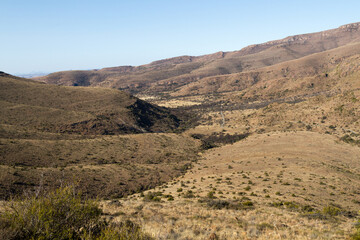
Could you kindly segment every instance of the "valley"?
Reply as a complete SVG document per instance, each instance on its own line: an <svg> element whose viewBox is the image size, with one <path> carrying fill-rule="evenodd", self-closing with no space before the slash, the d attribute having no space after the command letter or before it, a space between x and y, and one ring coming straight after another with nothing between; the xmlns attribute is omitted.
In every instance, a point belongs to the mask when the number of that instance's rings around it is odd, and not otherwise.
<svg viewBox="0 0 360 240"><path fill-rule="evenodd" d="M140 66L120 66L87 71L63 71L31 79L19 78L0 72L0 197L4 204L11 198L41 188L48 190L71 183L87 198L100 198L104 219L117 223L130 220L155 239L350 239L359 230L360 184L360 23L353 23L322 32L298 35L251 46L232 52L221 52L200 56L183 56L161 60Z"/></svg>

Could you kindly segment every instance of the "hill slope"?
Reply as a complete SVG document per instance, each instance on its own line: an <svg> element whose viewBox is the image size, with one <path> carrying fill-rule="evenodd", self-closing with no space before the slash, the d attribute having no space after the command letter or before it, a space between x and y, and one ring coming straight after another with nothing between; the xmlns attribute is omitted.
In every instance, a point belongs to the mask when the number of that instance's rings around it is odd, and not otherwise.
<svg viewBox="0 0 360 240"><path fill-rule="evenodd" d="M100 88L79 88L48 85L25 79L19 78L0 72L0 199L7 198L41 186L47 188L58 186L65 182L76 184L87 196L117 197L154 186L182 173L196 157L198 145L192 138L181 135L170 133L148 133L155 132L173 131L179 126L180 120L166 109L149 104L126 93L117 90Z"/></svg>
<svg viewBox="0 0 360 240"><path fill-rule="evenodd" d="M5 124L25 126L52 132L61 132L91 134L109 134L170 131L176 129L179 125L180 120L164 108L154 106L136 98L127 93L116 90L96 88L73 88L56 86L41 84L37 82L24 79L18 78L3 74L0 79L1 122Z"/></svg>
<svg viewBox="0 0 360 240"><path fill-rule="evenodd" d="M241 142L207 151L193 169L180 178L156 188L151 192L145 192L143 197L134 194L130 199L120 200L121 208L107 202L105 209L110 215L122 210L122 215L116 217L115 221L129 219L142 224L145 230L158 239L207 239L214 234L220 239L348 239L359 205L360 166L358 160L360 149L344 143L339 143L336 138L316 133L306 132L273 132L268 134L254 135ZM163 201L152 201L148 196L156 194ZM169 196L173 196L174 200L168 201ZM136 211L141 207L142 211Z"/></svg>
<svg viewBox="0 0 360 240"><path fill-rule="evenodd" d="M289 97L295 97L318 94L328 91L345 91L351 89L359 88L360 86L355 79L359 72L360 54L360 42L350 44L297 59L254 70L204 78L177 89L177 91L171 93L172 96L203 95L208 94L232 92L242 96L242 100L265 100Z"/></svg>
<svg viewBox="0 0 360 240"><path fill-rule="evenodd" d="M90 71L67 71L54 73L44 77L38 78L38 80L53 84L81 86L99 86L126 89L127 91L139 93L162 93L170 91L176 91L181 87L206 77L237 73L252 70L303 57L311 54L325 51L349 44L360 40L360 33L359 29L360 23L353 23L334 29L316 33L298 35L285 38L281 40L271 41L266 43L249 46L239 51L231 52L220 52L213 54L196 57L190 56L184 56L157 61L149 64L136 67L128 66L116 67Z"/></svg>

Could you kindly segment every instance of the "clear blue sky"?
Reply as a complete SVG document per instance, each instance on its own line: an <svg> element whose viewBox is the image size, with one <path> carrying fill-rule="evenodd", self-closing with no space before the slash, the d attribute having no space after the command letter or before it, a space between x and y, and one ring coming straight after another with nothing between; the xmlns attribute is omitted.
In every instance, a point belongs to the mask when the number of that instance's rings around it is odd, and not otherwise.
<svg viewBox="0 0 360 240"><path fill-rule="evenodd" d="M246 0L98 0L0 0L0 70L14 74L27 73L39 71L48 72L75 69L89 69L125 65L141 65L156 60L182 55L199 55L222 51L238 50L248 45L282 38L291 35L313 32L335 28L341 25L360 21L360 1L334 0Z"/></svg>

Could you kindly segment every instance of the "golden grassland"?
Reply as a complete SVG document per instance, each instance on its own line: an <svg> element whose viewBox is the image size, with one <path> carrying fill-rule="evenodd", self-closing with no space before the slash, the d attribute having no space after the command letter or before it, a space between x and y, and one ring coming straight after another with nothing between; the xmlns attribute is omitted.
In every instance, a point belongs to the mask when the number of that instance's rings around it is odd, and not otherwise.
<svg viewBox="0 0 360 240"><path fill-rule="evenodd" d="M131 200L121 201L122 207L114 207L114 203L107 203L104 207L105 211L113 221L120 221L124 219L131 219L142 225L144 231L157 239L209 239L213 236L214 239L347 239L349 235L353 232L354 221L343 217L332 217L328 220L314 219L302 215L296 211L292 210L265 206L259 206L254 209L247 210L215 209L210 209L194 200L176 200L172 202L151 203Z"/></svg>
<svg viewBox="0 0 360 240"><path fill-rule="evenodd" d="M122 199L103 202L104 210L108 217L116 221L130 219L140 224L144 230L159 239L349 239L355 228L360 207L360 150L359 146L360 126L359 117L360 90L346 92L329 97L323 96L312 97L298 103L274 103L260 109L251 109L222 111L225 118L225 126L221 126L222 119L220 111L209 111L203 114L200 125L187 131L188 135L199 134L210 135L214 133L235 134L247 132L251 133L250 137L235 143L203 151L201 157L185 175L151 190Z"/></svg>
<svg viewBox="0 0 360 240"><path fill-rule="evenodd" d="M268 134L253 135L242 141L206 151L198 162L183 176L150 191L154 193L161 192L160 199L148 199L149 192L144 192L144 198L137 194L122 200L104 202L104 210L116 220L132 219L142 225L145 231L160 239L207 239L213 232L221 239L346 239L352 232L360 202L360 166L358 160L360 148L338 141L336 137L330 137L322 134L305 132L275 132ZM212 194L211 200L221 209L211 208L207 203L210 191ZM326 212L330 205L339 212L333 214ZM225 202L244 205L235 209Z"/></svg>

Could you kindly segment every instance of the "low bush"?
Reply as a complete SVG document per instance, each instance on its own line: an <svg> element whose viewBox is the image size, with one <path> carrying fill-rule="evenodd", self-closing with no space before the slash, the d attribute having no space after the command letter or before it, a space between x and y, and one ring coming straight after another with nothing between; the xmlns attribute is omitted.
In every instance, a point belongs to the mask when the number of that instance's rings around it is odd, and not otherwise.
<svg viewBox="0 0 360 240"><path fill-rule="evenodd" d="M97 200L82 200L80 194L76 194L73 187L66 186L51 192L38 195L29 196L24 199L13 200L9 203L5 213L0 213L0 239L14 240L19 239L57 239L61 240L74 239L84 239L88 240L97 239L152 239L142 232L137 225L128 223L123 223L116 225L111 225L101 217L102 213Z"/></svg>
<svg viewBox="0 0 360 240"><path fill-rule="evenodd" d="M360 140L356 140L351 137L351 136L347 134L345 135L339 139L347 143L354 144L360 144Z"/></svg>
<svg viewBox="0 0 360 240"><path fill-rule="evenodd" d="M355 233L351 236L353 240L360 240L360 221L359 219L355 225Z"/></svg>
<svg viewBox="0 0 360 240"><path fill-rule="evenodd" d="M163 194L160 192L149 192L145 195L144 196L144 201L151 201L160 202L161 200L161 198Z"/></svg>
<svg viewBox="0 0 360 240"><path fill-rule="evenodd" d="M249 200L245 201L240 201L222 200L210 199L206 198L208 199L203 199L198 202L201 202L206 203L206 206L212 209L232 209L237 210L252 209L254 205L254 203L253 202Z"/></svg>
<svg viewBox="0 0 360 240"><path fill-rule="evenodd" d="M323 214L329 216L336 216L340 214L341 212L342 211L338 208L334 206L329 205L329 206L324 207L322 211Z"/></svg>
<svg viewBox="0 0 360 240"><path fill-rule="evenodd" d="M284 201L286 202L281 201L280 202L276 202L270 203L270 206L277 207L283 207L289 209L299 209L300 206L296 203L294 202Z"/></svg>
<svg viewBox="0 0 360 240"><path fill-rule="evenodd" d="M189 190L182 196L185 198L194 198L195 196L193 192L194 191Z"/></svg>
<svg viewBox="0 0 360 240"><path fill-rule="evenodd" d="M336 219L336 216L343 215L344 217L347 212L345 212L343 211L339 208L335 206L329 205L320 210L310 209L303 210L305 209L303 207L302 209L304 213L302 215L310 219L333 220ZM349 212L347 213L351 214L351 212Z"/></svg>

